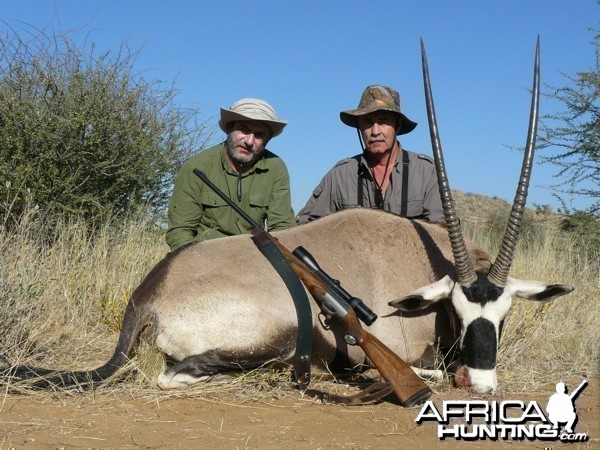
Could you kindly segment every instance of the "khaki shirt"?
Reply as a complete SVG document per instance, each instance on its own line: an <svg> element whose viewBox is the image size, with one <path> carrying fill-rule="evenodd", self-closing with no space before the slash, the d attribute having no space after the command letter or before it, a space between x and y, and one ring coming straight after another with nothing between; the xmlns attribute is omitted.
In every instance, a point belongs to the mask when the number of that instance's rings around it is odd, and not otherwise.
<svg viewBox="0 0 600 450"><path fill-rule="evenodd" d="M359 207L358 197L359 167L364 175L361 178L363 185L363 199L362 206L376 208L375 196L376 186L363 154L339 161L325 176L313 192L311 197L295 219L298 224L303 224L344 209ZM433 161L430 157L412 152L407 152L409 157L408 176L407 218L425 218L431 222L440 222L444 220L436 173ZM399 215L401 214L403 159L401 150L392 170L390 182L386 190L383 206L383 210Z"/></svg>
<svg viewBox="0 0 600 450"><path fill-rule="evenodd" d="M185 244L221 237L247 233L251 231L252 227L192 172L195 168L202 170L213 183L237 204L256 222L270 231L280 230L294 226L294 212L291 206L290 185L289 175L285 164L282 159L265 149L262 156L249 171L245 172L241 177L231 167L225 157L226 148L223 143L202 151L187 161L177 174L173 193L168 206L168 229L166 235L166 240L172 252Z"/></svg>

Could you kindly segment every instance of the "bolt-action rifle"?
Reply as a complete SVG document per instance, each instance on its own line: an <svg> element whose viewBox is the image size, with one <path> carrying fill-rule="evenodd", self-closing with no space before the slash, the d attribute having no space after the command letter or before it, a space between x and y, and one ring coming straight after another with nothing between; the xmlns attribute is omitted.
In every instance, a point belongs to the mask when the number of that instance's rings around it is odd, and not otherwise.
<svg viewBox="0 0 600 450"><path fill-rule="evenodd" d="M334 280L322 271L310 253L301 247L291 252L273 236L264 230L237 205L209 180L202 171L194 168L193 172L254 228L251 232L254 242L260 248L266 241L273 243L315 300L326 318L340 323L344 331L344 340L350 345L358 345L364 352L384 379L390 384L391 389L398 398L402 406L409 407L424 401L431 395L431 391L410 366L377 338L362 328L358 319L359 314L364 322L370 325L377 317L362 301L350 295Z"/></svg>

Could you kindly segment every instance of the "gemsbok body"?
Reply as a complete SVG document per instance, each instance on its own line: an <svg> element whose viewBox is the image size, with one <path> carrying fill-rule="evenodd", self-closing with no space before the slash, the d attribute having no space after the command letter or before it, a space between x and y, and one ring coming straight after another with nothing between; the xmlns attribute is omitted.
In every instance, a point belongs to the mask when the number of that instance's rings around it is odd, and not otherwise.
<svg viewBox="0 0 600 450"><path fill-rule="evenodd" d="M347 210L274 235L290 250L301 245L311 252L321 266L353 295L362 299L379 317L369 330L408 363L421 368L432 367L439 348L457 347L459 364L455 374L456 386L470 387L477 393L493 392L497 387L496 364L500 327L515 297L537 301L549 301L572 291L569 286L515 279L508 276L518 238L520 223L525 205L534 151L539 99L539 45L538 41L529 129L521 175L507 230L498 256L494 262L483 250L463 238L447 178L438 134L425 53L422 47L425 89L429 121L446 225L442 226L403 218L382 211L366 209ZM270 362L291 360L295 351L297 327L294 305L285 284L246 234L189 245L169 255L156 265L132 295L125 312L121 333L113 355L105 365L91 371L61 372L22 366L4 369L16 380L37 377L36 386L86 384L103 381L124 365L131 354L141 331L148 328L155 343L174 363L158 377L157 384L164 389L182 387L234 370L255 368ZM328 366L341 361L349 368L370 365L360 347L347 345L335 327L324 330L318 319L318 307L313 303L314 332L312 361L315 365ZM457 327L451 326L456 316Z"/></svg>

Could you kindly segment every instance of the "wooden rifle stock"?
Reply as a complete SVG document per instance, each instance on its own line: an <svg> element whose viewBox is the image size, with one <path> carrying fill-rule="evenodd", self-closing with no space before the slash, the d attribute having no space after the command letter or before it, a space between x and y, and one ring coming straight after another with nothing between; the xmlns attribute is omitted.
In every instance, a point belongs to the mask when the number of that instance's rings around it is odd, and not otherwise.
<svg viewBox="0 0 600 450"><path fill-rule="evenodd" d="M390 385L393 391L399 399L402 406L409 407L424 401L431 395L431 391L416 373L411 369L409 365L378 339L370 333L363 329L353 308L308 266L291 252L273 236L264 230L237 205L210 181L202 171L194 168L193 172L203 181L245 220L253 227L251 232L256 245L261 248L270 242L274 244L319 305L324 315L329 319L334 319L344 326L346 342L351 345L359 345L383 377Z"/></svg>

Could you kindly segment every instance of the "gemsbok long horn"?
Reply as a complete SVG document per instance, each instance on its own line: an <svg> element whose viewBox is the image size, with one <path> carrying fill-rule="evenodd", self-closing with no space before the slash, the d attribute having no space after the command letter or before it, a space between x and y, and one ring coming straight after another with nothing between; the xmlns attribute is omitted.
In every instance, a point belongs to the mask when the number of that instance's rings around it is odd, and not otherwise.
<svg viewBox="0 0 600 450"><path fill-rule="evenodd" d="M457 215L448 180L438 131L434 105L431 91L428 67L423 40L421 40L422 64L427 112L434 159L437 173L440 194L444 213L445 221L447 226L456 269L458 283L463 286L468 287L477 279L471 260L468 254L461 228L459 219Z"/></svg>
<svg viewBox="0 0 600 450"><path fill-rule="evenodd" d="M500 287L505 287L519 236L520 227L526 202L534 155L537 128L539 105L539 89L540 75L539 71L540 59L540 40L538 35L535 58L533 87L528 134L527 139L519 182L508 223L498 255L489 272L488 279L494 284Z"/></svg>

